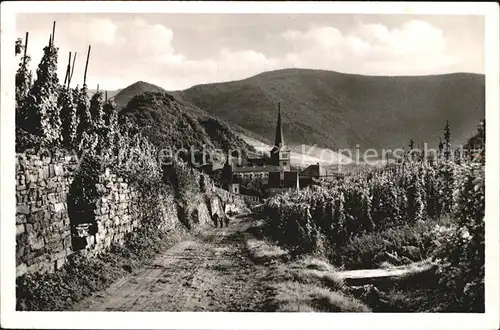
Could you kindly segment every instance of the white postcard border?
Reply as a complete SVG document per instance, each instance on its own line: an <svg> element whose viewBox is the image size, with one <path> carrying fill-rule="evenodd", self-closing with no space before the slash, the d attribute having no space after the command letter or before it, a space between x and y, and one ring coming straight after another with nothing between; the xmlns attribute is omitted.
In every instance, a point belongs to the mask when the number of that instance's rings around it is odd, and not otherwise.
<svg viewBox="0 0 500 330"><path fill-rule="evenodd" d="M404 2L391 3L365 2L156 2L130 1L83 1L21 2L11 1L1 3L1 42L6 46L1 48L1 110L0 114L1 132L1 243L1 326L5 328L107 328L112 329L144 328L257 329L278 329L303 328L330 329L334 328L349 329L361 328L378 329L496 329L499 325L499 220L499 108L499 6L495 3L434 3ZM15 59L10 45L14 45L15 15L22 12L37 13L116 13L291 13L413 14L460 15L484 15L486 28L485 43L487 148L486 175L486 314L429 313L402 313L398 314L378 313L269 313L121 312L15 312L15 223L10 220L15 218L14 125L14 77L16 68Z"/></svg>

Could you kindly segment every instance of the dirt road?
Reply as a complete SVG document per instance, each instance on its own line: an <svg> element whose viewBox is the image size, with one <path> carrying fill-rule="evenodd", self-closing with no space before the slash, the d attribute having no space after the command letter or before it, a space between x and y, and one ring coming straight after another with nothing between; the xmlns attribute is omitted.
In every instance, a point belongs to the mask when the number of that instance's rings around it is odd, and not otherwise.
<svg viewBox="0 0 500 330"><path fill-rule="evenodd" d="M148 266L120 280L104 291L97 293L74 306L74 310L86 311L265 311L265 299L271 294L261 285L266 270L255 265L247 258L245 251L245 237L250 234L245 232L251 225L251 219L243 216L232 220L228 228L209 228L198 237L192 240L182 242L163 252Z"/></svg>

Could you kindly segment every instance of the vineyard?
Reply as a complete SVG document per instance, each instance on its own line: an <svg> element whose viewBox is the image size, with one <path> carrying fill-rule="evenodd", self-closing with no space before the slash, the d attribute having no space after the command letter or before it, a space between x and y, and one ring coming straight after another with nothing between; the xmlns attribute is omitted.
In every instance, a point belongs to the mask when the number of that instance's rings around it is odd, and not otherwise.
<svg viewBox="0 0 500 330"><path fill-rule="evenodd" d="M296 254L313 253L325 256L335 264L348 269L367 268L376 268L388 262L394 265L406 264L429 258L439 261L439 284L451 291L456 305L441 308L466 311L484 310L484 157L478 157L456 160L445 149L436 160L410 160L368 172L347 175L340 179L293 193L282 194L269 199L262 209L269 235L279 243L293 250ZM480 124L479 135L484 151L484 132ZM449 134L449 128L444 132Z"/></svg>
<svg viewBox="0 0 500 330"><path fill-rule="evenodd" d="M40 174L40 186L46 187L49 183L38 163L52 159L76 158L79 162L72 173L67 175L71 180L68 194L61 194L62 207L68 214L68 222L62 225L70 227L71 235L84 231L86 236L91 238L90 228L101 232L101 238L116 239L124 234L124 242L115 241L96 258L90 258L72 245L71 237L67 249L68 261L53 273L47 273L34 271L17 277L16 284L17 308L23 310L52 310L66 307L97 290L102 289L124 274L124 269L130 269L137 259L139 265L153 257L160 247L170 246L197 226L211 220L205 204L211 195L211 182L208 177L178 159L173 159L173 164L167 169L158 159L159 149L148 136L142 134L140 125L120 114L114 102L97 85L97 92L90 96L86 78L89 69L91 46L88 47L82 86L72 87L77 55L70 52L64 81L60 81L57 74L59 51L56 44L55 23L35 74L30 70L30 58L27 54L29 34L15 42L15 56L20 58L16 78L16 149L18 159L32 157L43 160L36 164L36 172ZM106 194L108 185L104 186L103 176L119 178L120 189L125 186L134 188L133 198L141 202L133 206L136 212L133 220L141 223L138 228L125 234L116 230L99 229L94 213L103 211L102 200L112 200ZM45 227L19 224L23 231L16 233L16 262L18 267L23 253L33 255L40 260L50 258L51 250L41 246L34 247L28 241L24 250L23 241L39 237L44 243L48 236L61 236L50 218L43 222ZM24 210L39 210L45 196L38 196L37 182L33 182L32 175L26 183L24 175L18 174L18 186L28 191L32 201ZM132 194L119 193L115 190L113 202L117 208L119 201L132 203ZM163 203L168 195L172 197L175 210L165 217L167 210ZM174 227L163 229L168 217L174 217ZM113 224L107 209L106 223ZM17 194L18 206L24 197ZM45 175L55 181L54 173ZM32 230L29 235L24 230L27 226ZM51 215L50 209L46 207L45 215ZM26 164L20 161L17 167L22 168ZM52 197L56 188L50 187ZM161 100L171 100L167 95Z"/></svg>
<svg viewBox="0 0 500 330"><path fill-rule="evenodd" d="M120 118L114 101L107 98L106 92L101 91L97 84L97 92L90 97L86 80L91 50L89 44L82 86L71 87L77 55L70 52L64 82L60 81L57 75L58 59L58 50L55 40L55 21L47 45L43 50L43 56L37 68L35 79L30 67L30 58L27 54L28 42L28 32L24 40L18 39L15 46L16 56L20 56L19 67L16 73L16 152L43 152L44 150L75 154L85 160L82 164L88 164L97 171L108 168L124 176L139 178L143 181L155 182L161 178L161 168L156 160L157 148L131 123Z"/></svg>
<svg viewBox="0 0 500 330"><path fill-rule="evenodd" d="M381 169L346 175L338 179L298 191L275 196L267 200L261 211L268 235L296 255L317 254L327 258L337 266L349 269L376 268L387 262L395 266L431 258L440 264L434 278L448 295L438 310L484 312L484 272L485 156L484 121L480 123L474 147L483 150L474 157L453 158L450 143L450 126L445 126L444 145L440 145L440 156L434 159L407 159L399 164L390 164ZM116 105L99 88L90 98L86 79L91 49L89 45L82 84L71 87L77 54L69 54L65 80L61 83L57 76L58 54L55 44L55 23L34 77L30 67L30 58L27 54L28 36L16 41L16 54L20 59L16 77L16 152L55 150L76 153L82 160L82 167L74 182L80 189L75 202L83 207L96 197L95 183L99 174L106 168L140 186L144 193L157 192L157 184L164 179L161 166L157 160L158 148L129 121L126 115L119 116ZM192 222L185 206L195 199L189 185L200 185L193 170L181 164L174 164L170 181L179 193L175 196L187 214L180 219L188 229ZM155 99L154 94L135 101ZM221 134L219 129L211 135Z"/></svg>

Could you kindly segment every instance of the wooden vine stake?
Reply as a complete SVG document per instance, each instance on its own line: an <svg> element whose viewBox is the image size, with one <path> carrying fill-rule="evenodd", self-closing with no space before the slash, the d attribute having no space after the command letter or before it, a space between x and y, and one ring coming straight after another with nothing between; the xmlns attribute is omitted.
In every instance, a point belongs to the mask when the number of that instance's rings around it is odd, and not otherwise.
<svg viewBox="0 0 500 330"><path fill-rule="evenodd" d="M106 91L105 89L105 101L109 100L108 99L107 89Z"/></svg>
<svg viewBox="0 0 500 330"><path fill-rule="evenodd" d="M25 41L24 50L23 63L23 67L26 63L26 59L27 53L28 42L29 32L26 32Z"/></svg>
<svg viewBox="0 0 500 330"><path fill-rule="evenodd" d="M84 79L83 84L86 85L86 79L88 66L90 54L91 49L91 45L89 45L87 57L86 62L84 74Z"/></svg>
<svg viewBox="0 0 500 330"><path fill-rule="evenodd" d="M69 59L66 72L64 83L65 86L66 84L66 83L69 79L70 72L71 68L71 52L69 52Z"/></svg>
<svg viewBox="0 0 500 330"><path fill-rule="evenodd" d="M68 84L68 90L70 87L70 85L74 71L76 56L77 56L77 52L75 52L73 59L73 61L71 71L69 75Z"/></svg>
<svg viewBox="0 0 500 330"><path fill-rule="evenodd" d="M56 21L53 22L52 37L52 44L54 44L55 36Z"/></svg>

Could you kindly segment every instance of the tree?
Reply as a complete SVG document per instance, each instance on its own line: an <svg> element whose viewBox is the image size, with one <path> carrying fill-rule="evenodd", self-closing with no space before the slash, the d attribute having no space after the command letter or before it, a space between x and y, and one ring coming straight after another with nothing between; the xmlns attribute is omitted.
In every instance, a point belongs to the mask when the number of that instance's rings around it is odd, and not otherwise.
<svg viewBox="0 0 500 330"><path fill-rule="evenodd" d="M444 147L444 155L446 160L448 161L450 160L451 152L451 132L448 120L446 123L446 125L444 131L444 140L445 138Z"/></svg>
<svg viewBox="0 0 500 330"><path fill-rule="evenodd" d="M92 123L92 127L93 125L94 129L99 130L104 124L103 100L103 96L102 92L98 91L94 93L90 100L90 105L89 110L91 117Z"/></svg>
<svg viewBox="0 0 500 330"><path fill-rule="evenodd" d="M77 142L80 146L80 151L83 148L88 148L92 149L92 144L89 144L92 134L91 130L92 128L92 118L90 112L90 103L88 97L88 89L85 83L82 88L78 90L78 86L73 93L74 97L76 94L76 102L78 122L78 126L76 134Z"/></svg>
<svg viewBox="0 0 500 330"><path fill-rule="evenodd" d="M439 145L438 143L439 157L441 157L442 156L444 147L444 143L442 141L440 136L439 138Z"/></svg>
<svg viewBox="0 0 500 330"><path fill-rule="evenodd" d="M37 78L30 90L26 99L27 104L26 109L26 131L42 137L42 144L49 146L57 145L59 143L61 134L61 121L59 113L60 111L58 102L59 82L57 75L57 68L58 48L55 47L51 39L49 39L49 45L44 48L44 54L37 70Z"/></svg>
<svg viewBox="0 0 500 330"><path fill-rule="evenodd" d="M414 141L411 137L410 139L409 144L409 148L408 155L411 162L413 160L414 152Z"/></svg>
<svg viewBox="0 0 500 330"><path fill-rule="evenodd" d="M266 192L266 180L262 178L244 178L240 179L240 191L242 194L259 197L261 198L265 196Z"/></svg>
<svg viewBox="0 0 500 330"><path fill-rule="evenodd" d="M60 96L59 101L61 110L60 114L61 118L62 128L61 133L63 146L70 149L75 149L78 147L77 140L77 131L78 125L77 108L74 102L73 91L62 87L59 96Z"/></svg>
<svg viewBox="0 0 500 330"><path fill-rule="evenodd" d="M24 49L24 47L22 43L22 38L17 38L15 42L15 56L20 55Z"/></svg>
<svg viewBox="0 0 500 330"><path fill-rule="evenodd" d="M26 52L27 51L28 33L26 33L26 37L24 46L22 43L22 39L18 38L16 41L16 56L20 54L23 50L25 54L21 57L18 70L17 70L15 78L16 94L15 98L16 104L16 121L17 125L24 128L25 127L26 107L26 100L29 91L31 87L32 78L32 74L29 68L29 63L31 59Z"/></svg>
<svg viewBox="0 0 500 330"><path fill-rule="evenodd" d="M99 90L95 93L94 93L90 100L90 105L89 110L91 117L92 124L91 129L91 134L95 135L98 142L96 146L97 148L96 152L101 153L104 148L105 133L103 105L103 94Z"/></svg>
<svg viewBox="0 0 500 330"><path fill-rule="evenodd" d="M480 162L483 164L485 163L485 151L486 147L485 144L486 136L485 119L483 119L479 122L478 127L478 141L480 150L479 157Z"/></svg>
<svg viewBox="0 0 500 330"><path fill-rule="evenodd" d="M106 100L103 107L103 117L104 129L103 142L107 149L111 149L112 145L113 145L113 141L118 130L118 113L115 102L112 100Z"/></svg>

